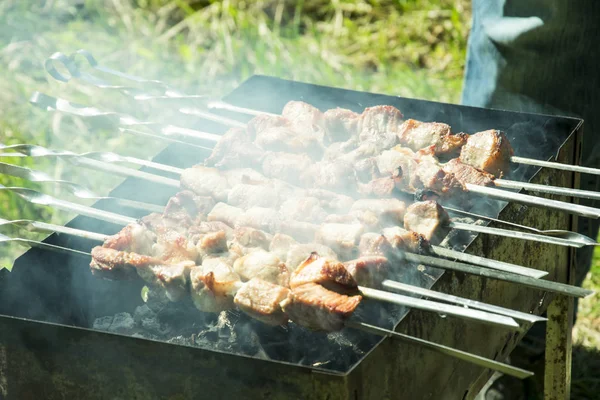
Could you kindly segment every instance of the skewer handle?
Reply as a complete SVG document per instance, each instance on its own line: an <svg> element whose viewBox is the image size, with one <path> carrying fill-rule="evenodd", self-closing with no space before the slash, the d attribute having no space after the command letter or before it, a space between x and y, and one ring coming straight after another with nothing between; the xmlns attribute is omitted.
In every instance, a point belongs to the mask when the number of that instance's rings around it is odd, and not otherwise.
<svg viewBox="0 0 600 400"><path fill-rule="evenodd" d="M82 256L89 257L92 256L88 253L73 249L55 245L39 241L32 240L23 238L14 238L6 236L7 235L0 234L0 243L8 243L12 242L16 243L30 247L35 247L56 252L72 254L76 254Z"/></svg>
<svg viewBox="0 0 600 400"><path fill-rule="evenodd" d="M387 289L424 296L430 298L468 307L471 308L506 316L519 320L526 321L530 323L548 320L539 316L488 304L481 302L444 293L411 285L396 281L388 280L384 280L381 285Z"/></svg>
<svg viewBox="0 0 600 400"><path fill-rule="evenodd" d="M500 179L496 179L494 182L496 187L521 190L523 189L529 191L551 194L575 198L583 198L587 199L600 200L600 193L598 192L576 189L543 185L544 184L538 184Z"/></svg>
<svg viewBox="0 0 600 400"><path fill-rule="evenodd" d="M482 311L474 310L436 302L415 298L361 286L358 287L361 294L366 298L382 301L441 314L454 316L498 326L502 326L513 329L520 330L520 327L514 319L507 317Z"/></svg>
<svg viewBox="0 0 600 400"><path fill-rule="evenodd" d="M503 363L470 353L443 345L390 330L360 322L347 321L345 326L378 335L385 336L422 346L434 351L486 368L501 372L508 375L521 379L525 379L534 375L532 372L512 366Z"/></svg>
<svg viewBox="0 0 600 400"><path fill-rule="evenodd" d="M600 175L600 169L574 165L560 163L540 160L522 157L512 156L511 158L511 162L535 166L544 167L567 171L574 172L596 175Z"/></svg>
<svg viewBox="0 0 600 400"><path fill-rule="evenodd" d="M592 218L596 219L600 217L600 209L569 203L517 193L507 191L499 189L475 185L467 183L466 187L469 192L480 194L489 197L507 201L512 201L533 206L542 207L562 211L576 215Z"/></svg>
<svg viewBox="0 0 600 400"><path fill-rule="evenodd" d="M59 225L24 219L16 220L7 220L0 217L0 226L7 225L12 225L26 229L30 231L35 231L51 233L59 233L77 237L103 242L110 236L89 231L82 230Z"/></svg>

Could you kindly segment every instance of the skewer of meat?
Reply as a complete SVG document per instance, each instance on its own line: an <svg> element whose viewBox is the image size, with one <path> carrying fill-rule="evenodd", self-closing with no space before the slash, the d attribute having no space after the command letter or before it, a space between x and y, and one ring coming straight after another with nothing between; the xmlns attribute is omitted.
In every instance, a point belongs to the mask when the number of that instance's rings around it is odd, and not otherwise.
<svg viewBox="0 0 600 400"><path fill-rule="evenodd" d="M127 162L152 168L161 171L181 175L184 170L153 162L129 157L120 156L113 153L85 153L83 158L81 155L70 152L50 150L39 146L21 144L17 145L7 146L12 150L18 151L21 153L10 153L0 154L0 156L10 156L17 155L21 156L50 157L66 157L69 159L77 159L82 166L93 168L102 171L112 171L123 167L107 165L107 162ZM592 245L596 242L592 239L576 233L565 231L562 236L557 236L558 231L552 231L552 238L563 238L578 246ZM367 190L371 190L376 189L382 192L385 197L394 186L389 180L383 179L379 179L374 181L371 185L367 185ZM331 192L316 189L311 191L319 197L325 197L321 200L334 204L336 199L340 199L340 197L331 196ZM527 234L517 237L521 239L533 240L544 239L535 234L543 233L536 230L534 235ZM485 227L475 227L479 232L494 234L500 234ZM160 177L159 178L168 180L168 186L178 186L178 182L172 179ZM144 176L138 176L125 171L130 169L123 169L124 175L131 176L136 176L145 180ZM102 160L88 159L87 156L96 157ZM525 230L531 230L531 228L524 226L520 227ZM506 234L515 237L510 231L506 231ZM508 197L518 195L510 193ZM466 224L462 228L470 228ZM252 171L249 169L244 169L244 171ZM153 174L143 173L145 175L151 175ZM558 241L554 244L561 244ZM255 174L262 175L255 172Z"/></svg>
<svg viewBox="0 0 600 400"><path fill-rule="evenodd" d="M345 327L361 330L370 333L383 336L387 336L407 342L420 345L433 350L483 367L488 368L523 379L532 376L532 373L521 369L463 351L455 349L408 335L399 333L379 327L361 322L351 321L346 321ZM89 257L90 254L71 249L32 240L10 237L0 234L0 243L17 243L32 247L39 247L53 251L66 253ZM242 295L241 289L238 293L240 306L244 306L244 299L254 295L253 289L259 289L263 299L268 299L273 297L273 289L266 292L264 291L265 283L257 280L243 287L249 295ZM263 301L254 305L256 309L254 312L259 314L254 317L264 318L265 313L269 314L268 302ZM91 232L81 231L85 237L90 236Z"/></svg>

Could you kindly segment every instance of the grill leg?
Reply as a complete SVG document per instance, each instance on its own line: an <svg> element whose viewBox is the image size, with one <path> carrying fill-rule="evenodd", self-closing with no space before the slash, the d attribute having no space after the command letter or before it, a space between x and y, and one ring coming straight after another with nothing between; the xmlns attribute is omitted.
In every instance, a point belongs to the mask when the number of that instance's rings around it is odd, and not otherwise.
<svg viewBox="0 0 600 400"><path fill-rule="evenodd" d="M547 400L564 400L570 398L572 342L571 341L571 334L573 323L573 299L563 296L558 296L550 303L547 313L548 319L546 337L545 364L544 391L544 398Z"/></svg>

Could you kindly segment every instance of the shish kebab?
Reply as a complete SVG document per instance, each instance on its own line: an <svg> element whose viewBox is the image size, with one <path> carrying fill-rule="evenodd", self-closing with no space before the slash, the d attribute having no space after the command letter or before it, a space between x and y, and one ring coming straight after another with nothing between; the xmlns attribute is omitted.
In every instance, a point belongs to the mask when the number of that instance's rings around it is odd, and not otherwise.
<svg viewBox="0 0 600 400"><path fill-rule="evenodd" d="M195 141L199 140L211 143L219 142L222 136L200 131L152 122L142 122L133 117L113 112L105 112L92 107L75 106L65 100L51 97L35 91L29 102L48 110L55 110L85 118L94 117L116 118L123 127L119 129L123 132L131 133L135 135L148 135L154 138L173 141L173 136L180 136L186 143L191 139ZM484 187L477 184L465 182L463 186L463 192L470 192L494 198L526 204L556 209L578 215L594 218L600 218L600 213L597 209L549 199L500 190L492 187ZM526 182L509 181L496 179L498 185L502 184L508 188L521 189L573 197L600 198L600 194L594 192L533 184ZM144 127L159 132L159 134L149 134L141 130L130 129L134 127ZM205 150L210 148L198 146ZM246 123L240 125L245 127Z"/></svg>
<svg viewBox="0 0 600 400"><path fill-rule="evenodd" d="M410 262L448 270L461 272L523 285L531 288L574 297L586 297L594 292L574 286L538 279L513 273L488 269L455 261L451 261L418 254L404 253L404 258ZM118 225L126 225L135 222L133 218L93 208L54 198L30 189L5 187L0 184L0 190L11 190L27 201L37 204L55 207L64 211L72 212Z"/></svg>
<svg viewBox="0 0 600 400"><path fill-rule="evenodd" d="M409 343L416 344L437 352L486 368L501 372L522 379L535 375L533 373L522 369L480 356L436 343L362 322L351 320L345 322L345 327L360 330L380 336L389 337ZM59 246L53 245L43 242L28 239L9 237L0 233L0 243L16 243L30 247L37 247L57 252L64 252L74 254L81 256L90 257L90 254L76 250ZM64 233L89 238L90 235L98 235L86 231L72 230ZM57 226L60 229L65 227Z"/></svg>
<svg viewBox="0 0 600 400"><path fill-rule="evenodd" d="M237 170L231 170L224 174L209 168L197 167L192 169L193 174L186 173L187 180L194 180L189 176L199 174L200 180L203 176L211 183L207 186L200 182L190 184L203 193L209 193L217 199L227 191L231 190L237 198L234 202L239 201L240 196L244 196L246 189L253 198L258 200L257 206L267 205L272 206L272 200L265 204L266 199L273 198L272 190L276 188L285 189L291 195L302 198L308 198L314 202L315 196L328 203L339 199L342 204L347 204L352 200L346 196L338 196L323 190L312 190L306 191L273 179L267 178L253 171L253 184L240 184L240 179L235 179L238 184L228 188L226 182L230 181ZM502 236L553 244L577 247L597 244L593 239L566 231L562 231L563 238L557 232L551 231L552 235L540 235L484 226L454 222L446 217L443 222L450 228L461 230L492 234ZM90 167L96 170L106 170L114 173L117 169L119 174L145 179L150 176L152 182L165 183L175 188L180 186L178 181L127 168L116 167L93 159L77 157L77 164ZM0 172L34 181L56 182L78 188L74 193L78 198L90 198L90 191L70 182L56 181L50 178L47 174L10 164L0 163ZM433 253L446 257L453 257L460 260L507 271L521 273L525 272L523 267L514 268L507 264L481 258L437 247L431 247ZM20 151L26 154L36 156L63 156L73 159L75 153L67 152L57 152L34 145L16 145L6 146L0 145L1 148ZM140 203L123 200L129 207L145 209L153 208L152 212L161 207L145 203ZM140 160L140 165L151 166L155 168L161 168L162 164ZM533 270L525 275L537 277L545 276L545 272ZM188 170L178 169L168 166L164 169L172 173L174 169L182 175ZM221 174L222 183L214 183L216 174ZM9 157L18 153L2 153L0 157ZM486 220L486 217L470 213L470 217L479 217ZM111 153L105 156L115 159L118 155ZM131 161L132 157L123 157L122 159ZM252 170L242 169L241 173ZM517 226L527 230L527 226ZM397 211L402 213L401 209ZM441 216L446 214L442 212Z"/></svg>
<svg viewBox="0 0 600 400"><path fill-rule="evenodd" d="M168 165L128 156L124 156L111 152L96 152L76 153L64 150L53 150L38 145L22 144L5 145L0 142L0 149L10 152L0 153L0 157L12 158L17 157L52 157L65 158L76 165L123 176L134 177L177 188L180 186L178 181L149 173L111 164L118 163L127 163L150 168L158 171L170 173L181 176L184 170ZM527 226L508 222L450 207L444 207L450 212L470 217L508 225L524 230L533 232L536 234L569 240L580 247L588 245L597 245L596 241L581 234L564 230L554 230L544 231ZM31 173L38 174L38 172L19 167L12 166L8 169L13 172L12 174L30 180L28 177ZM482 233L498 234L486 227L482 227ZM540 237L535 235L530 237L520 237L523 239L536 240ZM469 225L470 229L475 229L475 225ZM17 168L19 174L13 174Z"/></svg>
<svg viewBox="0 0 600 400"><path fill-rule="evenodd" d="M218 100L214 100L204 95L189 95L173 88L165 82L153 79L148 79L124 73L99 64L89 51L81 49L68 56L60 52L55 53L47 59L44 66L47 72L55 79L62 82L68 82L73 78L102 89L121 91L139 101L146 101L156 99L188 100L203 101L208 110L226 110L231 112L253 116L267 115L278 116L276 114L244 107L237 106ZM90 67L105 74L111 75L121 80L126 80L138 85L150 85L155 88L161 88L164 93L157 95L145 93L136 88L135 91L132 87L112 84L99 77L89 73L81 71L73 60L78 55L82 57ZM509 161L515 163L551 168L568 171L600 175L600 169L521 157L511 155ZM229 122L225 118L211 113L207 113L199 109L188 109L187 111L208 119L212 118L218 122ZM62 74L55 68L55 63L60 63L65 69L69 71L69 75ZM228 123L236 123L240 126L238 121L232 120Z"/></svg>

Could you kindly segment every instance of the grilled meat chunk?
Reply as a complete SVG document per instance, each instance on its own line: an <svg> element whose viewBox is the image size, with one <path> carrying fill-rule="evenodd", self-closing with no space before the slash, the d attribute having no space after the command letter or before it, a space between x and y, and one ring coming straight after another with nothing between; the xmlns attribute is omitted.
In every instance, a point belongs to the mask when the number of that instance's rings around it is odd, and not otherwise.
<svg viewBox="0 0 600 400"><path fill-rule="evenodd" d="M312 242L315 240L315 236L319 228L319 226L315 224L307 222L298 221L290 220L283 220L279 228L279 232L293 237L298 241L302 243Z"/></svg>
<svg viewBox="0 0 600 400"><path fill-rule="evenodd" d="M453 175L460 182L464 185L468 183L483 186L494 186L494 176L488 173L466 164L457 159L452 159L444 165L443 169L446 172Z"/></svg>
<svg viewBox="0 0 600 400"><path fill-rule="evenodd" d="M313 132L309 132L293 129L290 127L273 127L257 133L255 144L264 150L271 151L295 153L304 153L309 155L312 159L316 160L321 158L324 152L324 148L322 144L322 134L316 134Z"/></svg>
<svg viewBox="0 0 600 400"><path fill-rule="evenodd" d="M316 241L326 245L335 251L342 260L348 260L356 257L357 250L356 245L358 244L361 234L363 233L364 227L359 224L345 224L327 223L322 225L321 225L315 237Z"/></svg>
<svg viewBox="0 0 600 400"><path fill-rule="evenodd" d="M283 311L288 314L289 318L297 324L310 329L322 331L338 331L343 328L345 320L348 319L361 302L363 296L357 295L350 296L331 291L316 283L309 283L292 288L290 298L284 300L281 304Z"/></svg>
<svg viewBox="0 0 600 400"><path fill-rule="evenodd" d="M202 265L192 268L190 272L191 290L191 296L194 304L200 311L209 312L219 312L233 308L233 302L234 294L241 285L240 278L222 259L216 258L203 261Z"/></svg>
<svg viewBox="0 0 600 400"><path fill-rule="evenodd" d="M501 177L509 172L511 157L515 154L506 136L503 132L496 130L487 130L470 135L462 149L460 155L460 160L464 163L489 173L497 177Z"/></svg>
<svg viewBox="0 0 600 400"><path fill-rule="evenodd" d="M279 212L270 208L260 207L252 207L244 212L235 226L242 227L250 227L268 232L278 232L282 223L282 217Z"/></svg>
<svg viewBox="0 0 600 400"><path fill-rule="evenodd" d="M220 163L231 154L240 149L240 144L245 143L250 143L251 140L247 130L242 128L231 128L225 133L215 145L209 157L205 161L205 165L209 167L213 167Z"/></svg>
<svg viewBox="0 0 600 400"><path fill-rule="evenodd" d="M199 165L197 165L191 168L188 168L183 171L180 179L181 185L184 189L190 190L199 196L210 196L219 201L227 201L228 194L231 187L220 171L214 168L210 168Z"/></svg>
<svg viewBox="0 0 600 400"><path fill-rule="evenodd" d="M103 247L116 250L124 250L136 253L145 254L149 254L156 240L156 234L147 228L144 224L140 224L136 222L128 225L116 234L109 237L104 242Z"/></svg>
<svg viewBox="0 0 600 400"><path fill-rule="evenodd" d="M195 261L198 257L198 255L194 243L190 242L186 236L172 230L170 231L166 231L159 235L157 235L157 242L152 246L151 255L165 262L174 263L187 260Z"/></svg>
<svg viewBox="0 0 600 400"><path fill-rule="evenodd" d="M282 286L288 286L290 276L290 272L286 266L275 254L262 250L258 250L238 258L234 263L233 268L234 272L238 274L243 282L247 281L254 278L258 278L271 283Z"/></svg>
<svg viewBox="0 0 600 400"><path fill-rule="evenodd" d="M459 151L466 141L467 135L462 133L456 134L451 134L451 129L449 125L443 123L431 122L424 122L408 119L400 127L398 131L398 137L401 144L415 151L422 151L426 153L438 155L452 153Z"/></svg>
<svg viewBox="0 0 600 400"><path fill-rule="evenodd" d="M306 194L308 196L317 198L321 202L321 206L325 209L330 212L341 213L345 213L349 211L354 201L350 196L340 194L324 189L317 188L315 189L307 189Z"/></svg>
<svg viewBox="0 0 600 400"><path fill-rule="evenodd" d="M391 176L386 177L374 179L369 182L365 184L359 183L358 186L358 193L364 196L371 197L379 198L384 197L388 197L392 196L396 189L398 184L398 178Z"/></svg>
<svg viewBox="0 0 600 400"><path fill-rule="evenodd" d="M271 128L284 127L291 127L290 121L286 118L282 116L263 114L258 115L248 122L247 127L248 142L254 141L258 134L261 132Z"/></svg>
<svg viewBox="0 0 600 400"><path fill-rule="evenodd" d="M329 190L342 192L345 191L352 191L356 189L357 181L353 165L348 162L338 160L334 161L321 161L311 165L303 172L300 178L303 186L309 188L326 188Z"/></svg>
<svg viewBox="0 0 600 400"><path fill-rule="evenodd" d="M281 179L281 180L295 184L301 183L300 177L313 165L313 161L306 154L299 154L276 152L278 153L268 153L264 158L262 165L262 171L267 177Z"/></svg>
<svg viewBox="0 0 600 400"><path fill-rule="evenodd" d="M171 264L149 264L137 267L137 273L143 280L156 287L161 287L165 292L168 299L173 302L179 301L188 295L188 287L190 271L196 264L192 261L187 260Z"/></svg>
<svg viewBox="0 0 600 400"><path fill-rule="evenodd" d="M225 233L227 240L233 240L233 230L230 226L223 222L219 221L202 221L190 227L188 233L191 242L197 243L199 239L200 235L221 231Z"/></svg>
<svg viewBox="0 0 600 400"><path fill-rule="evenodd" d="M356 201L352 206L351 211L371 211L378 217L379 223L383 226L402 224L406 208L406 204L398 199L392 198L382 198L378 199L361 199Z"/></svg>
<svg viewBox="0 0 600 400"><path fill-rule="evenodd" d="M342 108L334 108L326 111L323 115L326 139L330 142L339 142L344 141L358 134L358 124L360 116L361 115L350 110Z"/></svg>
<svg viewBox="0 0 600 400"><path fill-rule="evenodd" d="M386 257L380 256L364 256L357 259L345 262L344 265L347 270L352 276L359 286L363 286L377 288L381 287L383 280L387 279L390 268L390 263Z"/></svg>
<svg viewBox="0 0 600 400"><path fill-rule="evenodd" d="M416 232L406 230L399 227L391 227L383 229L382 233L392 246L397 249L419 254L425 254L429 253L430 247L429 241L422 235Z"/></svg>
<svg viewBox="0 0 600 400"><path fill-rule="evenodd" d="M117 280L124 279L132 279L137 276L137 267L153 264L159 264L160 261L150 256L142 255L137 253L118 250L100 246L96 246L91 250L92 259L90 264L90 268L93 274L104 278Z"/></svg>
<svg viewBox="0 0 600 400"><path fill-rule="evenodd" d="M248 209L252 207L264 207L275 208L279 206L280 202L280 195L269 185L261 185L239 184L232 187L228 194L227 204L244 209Z"/></svg>
<svg viewBox="0 0 600 400"><path fill-rule="evenodd" d="M329 260L337 260L338 256L332 249L322 244L316 243L307 243L305 244L292 244L289 248L285 258L287 267L291 271L295 271L312 253L316 253Z"/></svg>
<svg viewBox="0 0 600 400"><path fill-rule="evenodd" d="M234 303L245 313L251 317L266 324L275 326L280 325L286 325L288 321L288 316L283 311L280 304L289 301L291 293L288 288L274 284L258 278L253 278L244 284L237 292L234 298Z"/></svg>
<svg viewBox="0 0 600 400"><path fill-rule="evenodd" d="M288 252L292 246L298 244L296 240L292 237L288 235L280 233L275 234L270 242L268 250L274 254L282 260L287 260L287 256ZM292 270L296 268L294 267Z"/></svg>
<svg viewBox="0 0 600 400"><path fill-rule="evenodd" d="M359 145L358 137L352 137L346 141L340 142L335 142L330 144L325 150L323 156L323 160L328 161L332 161L341 157L344 155L349 153L356 149Z"/></svg>
<svg viewBox="0 0 600 400"><path fill-rule="evenodd" d="M227 236L226 232L221 230L221 231L210 232L202 234L195 235L194 240L196 244L196 250L200 259L204 259L209 256L226 252L228 250L227 241Z"/></svg>
<svg viewBox="0 0 600 400"><path fill-rule="evenodd" d="M320 222L324 220L328 213L322 208L320 200L315 197L295 197L287 200L280 206L280 212L284 217L285 219L310 222Z"/></svg>
<svg viewBox="0 0 600 400"><path fill-rule="evenodd" d="M406 210L404 217L404 228L422 235L429 241L433 243L440 243L449 231L449 226L450 219L446 211L435 201L424 201L411 204Z"/></svg>
<svg viewBox="0 0 600 400"><path fill-rule="evenodd" d="M248 248L259 248L267 250L273 237L270 234L261 230L246 226L234 228L232 242L240 246Z"/></svg>
<svg viewBox="0 0 600 400"><path fill-rule="evenodd" d="M359 134L358 136L360 143L371 143L376 145L379 151L393 147L398 141L397 133L402 120L403 116L399 110L392 106L375 106L366 108L360 116L359 127Z"/></svg>
<svg viewBox="0 0 600 400"><path fill-rule="evenodd" d="M225 223L230 226L237 226L245 212L241 208L234 207L222 202L218 202L215 206L210 212L207 217L208 222L215 221L220 221Z"/></svg>
<svg viewBox="0 0 600 400"><path fill-rule="evenodd" d="M204 218L207 213L214 207L215 203L214 199L210 196L197 196L193 191L186 190L178 193L174 196L170 198L162 216L170 219L179 220L183 222L189 218L196 221L199 217Z"/></svg>
<svg viewBox="0 0 600 400"><path fill-rule="evenodd" d="M316 252L313 252L295 269L290 278L289 283L290 288L294 288L308 283L316 283L330 290L346 293L351 292L355 292L357 288L357 283L341 262L323 257L319 256Z"/></svg>

